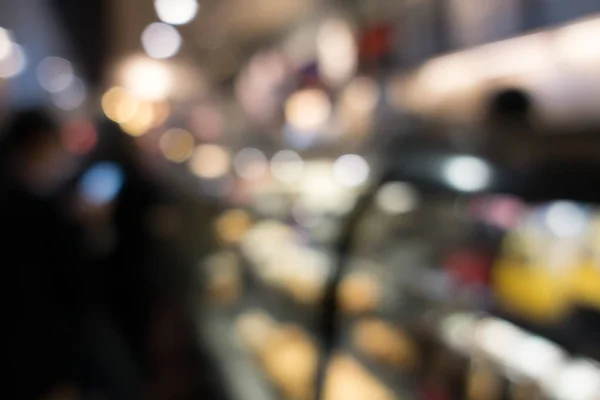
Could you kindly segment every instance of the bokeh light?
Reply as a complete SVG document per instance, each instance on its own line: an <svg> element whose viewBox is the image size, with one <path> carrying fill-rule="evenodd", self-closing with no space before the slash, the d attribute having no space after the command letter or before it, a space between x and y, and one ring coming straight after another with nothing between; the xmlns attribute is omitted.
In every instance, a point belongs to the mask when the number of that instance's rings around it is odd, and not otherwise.
<svg viewBox="0 0 600 400"><path fill-rule="evenodd" d="M175 25L182 25L187 23L194 19L200 6L196 0L155 0L155 10L160 20L168 24Z"/></svg>
<svg viewBox="0 0 600 400"><path fill-rule="evenodd" d="M237 175L242 178L248 180L255 180L264 177L268 169L268 162L264 154L259 150L255 148L246 148L239 151L234 157L233 162L234 169Z"/></svg>
<svg viewBox="0 0 600 400"><path fill-rule="evenodd" d="M291 127L298 131L312 133L323 128L329 119L331 114L332 105L330 100L326 93L318 89L305 89L292 94L288 99L285 106L285 113L287 121Z"/></svg>
<svg viewBox="0 0 600 400"><path fill-rule="evenodd" d="M443 168L443 175L448 184L458 190L468 192L474 192L482 190L490 185L492 177L492 172L489 165L484 161L478 158L470 156L456 156L447 161Z"/></svg>
<svg viewBox="0 0 600 400"><path fill-rule="evenodd" d="M582 208L574 203L566 201L559 201L549 206L546 212L545 219L546 224L551 232L558 237L573 237L583 233L587 224L588 217Z"/></svg>
<svg viewBox="0 0 600 400"><path fill-rule="evenodd" d="M62 110L69 111L74 110L82 106L85 102L87 98L87 88L84 82L80 78L74 77L71 82L64 90L51 94L51 100L54 106Z"/></svg>
<svg viewBox="0 0 600 400"><path fill-rule="evenodd" d="M146 27L142 33L141 38L142 45L146 53L151 57L157 59L164 59L172 57L178 53L182 43L182 39L177 29L167 24L156 22L158 23L153 23Z"/></svg>
<svg viewBox="0 0 600 400"><path fill-rule="evenodd" d="M304 161L298 153L290 150L282 150L274 155L271 160L271 172L273 176L276 179L284 183L293 183L299 181L302 177L304 170Z"/></svg>
<svg viewBox="0 0 600 400"><path fill-rule="evenodd" d="M23 49L20 45L12 43L11 48L10 54L6 59L0 60L0 78L4 78L6 79L15 77L21 74L25 69L27 65L27 59L25 53Z"/></svg>
<svg viewBox="0 0 600 400"><path fill-rule="evenodd" d="M194 147L194 139L191 133L183 129L173 128L164 133L160 140L160 148L165 158L173 162L180 163L189 159L192 154Z"/></svg>
<svg viewBox="0 0 600 400"><path fill-rule="evenodd" d="M122 78L124 86L132 91L135 95L144 100L153 101L158 101L163 100L170 95L173 83L173 78L170 68L160 61L144 57L135 57L127 62L123 67L122 72Z"/></svg>
<svg viewBox="0 0 600 400"><path fill-rule="evenodd" d="M83 119L76 120L72 120L65 124L60 133L61 141L64 148L73 154L82 155L89 153L96 146L98 138L96 128L90 121Z"/></svg>
<svg viewBox="0 0 600 400"><path fill-rule="evenodd" d="M342 186L352 188L360 186L366 183L369 177L370 172L370 168L366 160L361 156L353 154L348 154L340 157L336 160L333 166L333 177L336 182Z"/></svg>
<svg viewBox="0 0 600 400"><path fill-rule="evenodd" d="M72 83L75 78L73 68L71 63L65 59L58 57L47 57L39 64L36 71L38 82L42 88L51 93L57 93L67 89Z"/></svg>
<svg viewBox="0 0 600 400"><path fill-rule="evenodd" d="M121 167L117 164L109 162L102 162L94 165L84 174L80 183L80 190L82 195L85 200L92 204L99 205L107 204L116 198L122 187L124 182L125 176Z"/></svg>
<svg viewBox="0 0 600 400"><path fill-rule="evenodd" d="M197 137L202 140L209 141L215 140L222 136L224 128L224 123L223 116L216 107L208 103L204 103L195 107L191 113L189 122L193 133Z"/></svg>
<svg viewBox="0 0 600 400"><path fill-rule="evenodd" d="M104 94L102 98L102 107L106 116L113 121L119 123L124 123L133 117L137 111L140 103L130 90L120 87L113 87Z"/></svg>
<svg viewBox="0 0 600 400"><path fill-rule="evenodd" d="M198 177L206 179L213 179L221 177L229 172L231 165L231 156L228 150L220 146L209 144L197 146L189 163L191 171Z"/></svg>
<svg viewBox="0 0 600 400"><path fill-rule="evenodd" d="M385 213L393 215L397 215L413 211L418 205L419 200L418 193L412 185L402 182L390 182L392 183L385 184L378 192L376 196L376 204L379 209Z"/></svg>
<svg viewBox="0 0 600 400"><path fill-rule="evenodd" d="M152 103L144 101L139 101L135 110L135 111L131 117L120 124L121 128L127 133L132 136L140 136L146 133L150 129L156 125L155 123L157 119L156 108Z"/></svg>
<svg viewBox="0 0 600 400"><path fill-rule="evenodd" d="M3 28L0 28L0 62L9 58L12 51L12 40L10 32Z"/></svg>
<svg viewBox="0 0 600 400"><path fill-rule="evenodd" d="M358 52L353 33L349 25L341 19L332 19L325 22L318 32L317 41L318 66L321 77L328 83L334 85L338 85L349 79L354 73L356 69Z"/></svg>
<svg viewBox="0 0 600 400"><path fill-rule="evenodd" d="M253 224L249 214L242 210L231 210L222 214L216 221L215 228L219 239L226 243L239 243L244 237Z"/></svg>
<svg viewBox="0 0 600 400"><path fill-rule="evenodd" d="M351 110L349 111L368 112L372 112L376 107L379 101L381 95L381 91L377 83L372 78L366 77L357 77L352 80L344 90L342 94L342 100L345 106Z"/></svg>

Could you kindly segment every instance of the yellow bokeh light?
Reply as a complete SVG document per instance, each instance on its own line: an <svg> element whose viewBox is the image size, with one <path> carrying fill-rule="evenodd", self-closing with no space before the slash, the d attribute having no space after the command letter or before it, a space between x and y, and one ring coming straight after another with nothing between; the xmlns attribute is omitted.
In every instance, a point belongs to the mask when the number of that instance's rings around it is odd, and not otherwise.
<svg viewBox="0 0 600 400"><path fill-rule="evenodd" d="M153 125L158 126L162 125L169 117L171 113L171 109L168 103L159 101L159 102L154 103L153 108L154 106L154 118Z"/></svg>
<svg viewBox="0 0 600 400"><path fill-rule="evenodd" d="M226 212L217 219L215 227L218 236L223 242L230 243L237 243L241 241L252 225L251 219L245 211L241 210L232 210Z"/></svg>
<svg viewBox="0 0 600 400"><path fill-rule="evenodd" d="M144 134L155 125L156 115L155 108L152 103L144 102L139 102L137 109L133 116L122 124L121 127L124 131L132 136L140 136Z"/></svg>
<svg viewBox="0 0 600 400"><path fill-rule="evenodd" d="M211 179L219 178L227 173L231 166L231 155L225 148L215 145L201 145L196 148L190 162L190 168L193 173L200 178Z"/></svg>
<svg viewBox="0 0 600 400"><path fill-rule="evenodd" d="M167 131L160 139L160 148L163 154L168 160L179 163L186 161L192 154L194 146L194 139L191 133L183 129L174 128Z"/></svg>
<svg viewBox="0 0 600 400"><path fill-rule="evenodd" d="M139 107L139 100L128 90L121 87L113 87L104 94L102 98L102 108L106 116L113 121L121 124L126 122L133 118Z"/></svg>

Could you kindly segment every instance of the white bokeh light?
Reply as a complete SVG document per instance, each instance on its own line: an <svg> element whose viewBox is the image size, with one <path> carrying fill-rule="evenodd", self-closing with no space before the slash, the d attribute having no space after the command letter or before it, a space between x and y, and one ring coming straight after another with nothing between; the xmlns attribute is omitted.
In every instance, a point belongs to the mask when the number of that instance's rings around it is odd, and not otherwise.
<svg viewBox="0 0 600 400"><path fill-rule="evenodd" d="M237 175L244 179L251 180L255 180L264 177L268 169L268 162L264 154L260 150L253 148L246 148L239 151L234 157L233 162L234 169Z"/></svg>
<svg viewBox="0 0 600 400"><path fill-rule="evenodd" d="M271 173L276 179L284 183L293 183L299 181L302 177L304 170L304 162L299 154L290 150L282 150L274 155L271 160Z"/></svg>
<svg viewBox="0 0 600 400"><path fill-rule="evenodd" d="M348 23L341 19L332 19L325 22L318 32L317 39L317 48L319 73L326 82L333 85L338 85L349 79L355 71L357 66L357 58L358 52L353 33Z"/></svg>
<svg viewBox="0 0 600 400"><path fill-rule="evenodd" d="M417 191L409 184L401 182L390 182L392 183L385 184L378 192L375 199L377 207L382 211L388 214L397 215L413 211L418 205L419 200Z"/></svg>
<svg viewBox="0 0 600 400"><path fill-rule="evenodd" d="M36 71L38 82L42 88L51 93L57 93L66 89L70 86L75 78L73 68L70 62L60 57L46 57L39 65Z"/></svg>
<svg viewBox="0 0 600 400"><path fill-rule="evenodd" d="M173 83L172 71L164 64L159 61L149 58L142 57L135 58L126 63L123 68L122 73L123 86L132 91L135 95L144 100L154 101L163 100L170 95Z"/></svg>
<svg viewBox="0 0 600 400"><path fill-rule="evenodd" d="M141 38L142 45L146 53L151 57L157 59L164 59L172 57L178 53L182 43L182 39L177 29L167 24L156 22L158 23L153 23L146 27L142 33Z"/></svg>
<svg viewBox="0 0 600 400"><path fill-rule="evenodd" d="M79 78L74 78L71 82L71 84L63 90L56 93L52 93L51 98L52 103L58 108L67 111L75 110L76 109L83 105L87 97L87 89L85 83Z"/></svg>
<svg viewBox="0 0 600 400"><path fill-rule="evenodd" d="M13 45L11 36L9 31L5 30L7 29L0 28L0 61L7 60L5 59L9 58L12 51L12 47Z"/></svg>
<svg viewBox="0 0 600 400"><path fill-rule="evenodd" d="M155 8L157 15L161 21L173 25L182 25L187 23L194 19L200 7L197 0L155 0Z"/></svg>
<svg viewBox="0 0 600 400"><path fill-rule="evenodd" d="M19 75L25 70L27 63L27 59L23 48L19 45L12 43L11 50L9 55L6 59L0 60L0 78L11 78L15 77Z"/></svg>
<svg viewBox="0 0 600 400"><path fill-rule="evenodd" d="M370 168L366 160L361 156L353 154L348 154L340 157L336 160L333 166L333 178L339 185L352 188L363 185L368 180L370 172Z"/></svg>
<svg viewBox="0 0 600 400"><path fill-rule="evenodd" d="M545 220L547 226L553 234L559 237L572 237L582 233L584 230L587 223L587 215L577 204L565 201L561 201L553 204L549 207L546 213Z"/></svg>
<svg viewBox="0 0 600 400"><path fill-rule="evenodd" d="M443 175L448 184L460 191L471 192L479 191L485 189L491 182L492 173L488 164L482 160L478 158L470 156L458 156L450 159L443 167Z"/></svg>

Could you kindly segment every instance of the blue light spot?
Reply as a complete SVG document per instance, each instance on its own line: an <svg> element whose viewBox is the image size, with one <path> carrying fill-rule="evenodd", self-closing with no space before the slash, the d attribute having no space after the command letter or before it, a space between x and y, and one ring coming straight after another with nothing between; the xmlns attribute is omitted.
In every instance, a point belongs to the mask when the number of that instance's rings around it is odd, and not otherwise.
<svg viewBox="0 0 600 400"><path fill-rule="evenodd" d="M80 189L83 196L88 202L98 205L102 205L113 201L119 193L124 183L124 173L121 167L115 163L107 162L102 162L94 165L86 172L82 178L80 185Z"/></svg>

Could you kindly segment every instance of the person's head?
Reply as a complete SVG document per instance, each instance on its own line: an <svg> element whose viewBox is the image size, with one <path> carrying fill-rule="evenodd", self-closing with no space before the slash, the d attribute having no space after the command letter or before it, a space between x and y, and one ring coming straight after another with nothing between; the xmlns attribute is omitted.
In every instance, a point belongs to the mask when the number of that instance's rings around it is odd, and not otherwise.
<svg viewBox="0 0 600 400"><path fill-rule="evenodd" d="M39 109L17 111L11 116L0 139L0 152L6 171L14 177L21 181L34 190L43 192L52 191L66 179L72 169L70 167L73 160L64 150L61 144L59 134L59 125L49 114Z"/></svg>
<svg viewBox="0 0 600 400"><path fill-rule="evenodd" d="M501 128L530 126L534 115L534 106L532 98L524 90L517 88L507 88L495 93L491 98L488 105L488 123L495 127Z"/></svg>

